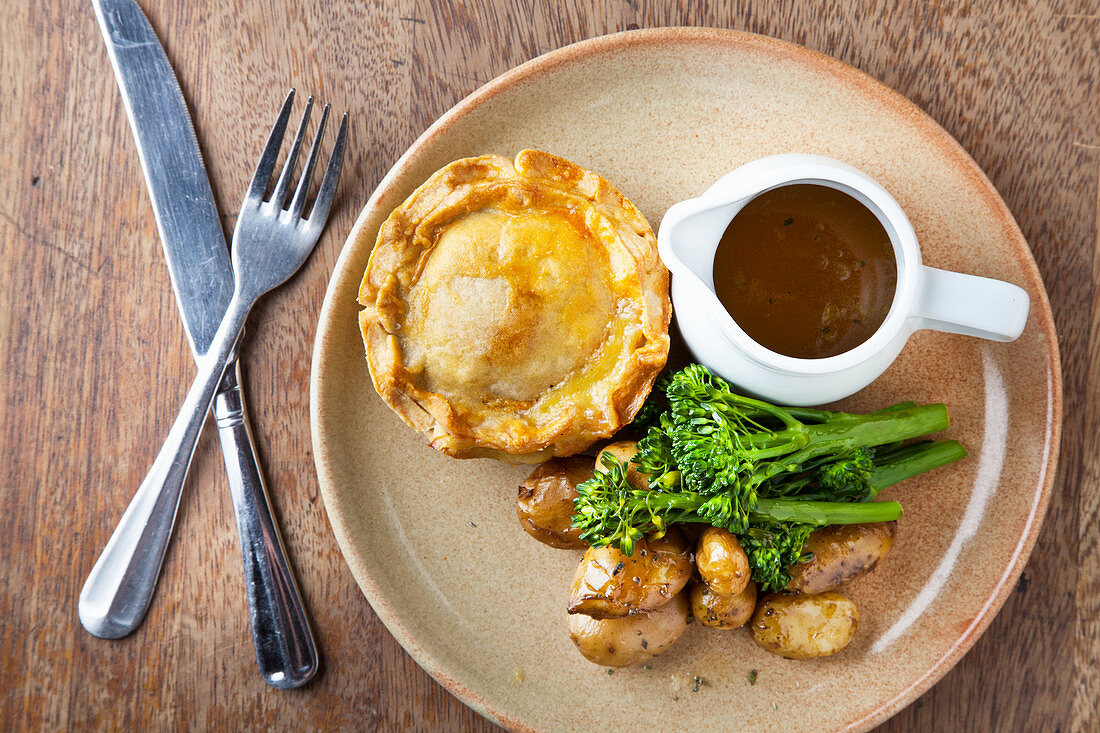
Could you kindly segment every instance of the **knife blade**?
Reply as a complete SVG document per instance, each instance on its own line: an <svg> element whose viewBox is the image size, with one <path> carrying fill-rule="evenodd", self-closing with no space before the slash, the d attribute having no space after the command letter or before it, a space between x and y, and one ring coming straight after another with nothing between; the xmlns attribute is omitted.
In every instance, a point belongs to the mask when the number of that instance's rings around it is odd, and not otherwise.
<svg viewBox="0 0 1100 733"><path fill-rule="evenodd" d="M197 362L207 350L233 292L233 273L225 237L188 110L166 54L140 7L132 0L92 0L137 145L173 289L191 350ZM311 679L319 665L311 629L273 517L247 419L239 365L232 362L226 370L214 408L235 506L257 662L266 683L279 688L298 687ZM113 536L81 593L79 608L82 623L93 634L111 639L126 635L141 622L152 595L175 513L175 506L161 510L168 525L160 549L146 536L117 543ZM143 558L126 558L125 567L110 567L109 550L124 555L129 544L131 555L144 557L144 571L133 570Z"/></svg>
<svg viewBox="0 0 1100 733"><path fill-rule="evenodd" d="M92 0L136 142L174 292L193 353L198 357L205 353L233 295L233 272L224 234L191 119L176 78L164 50L140 7L132 0Z"/></svg>

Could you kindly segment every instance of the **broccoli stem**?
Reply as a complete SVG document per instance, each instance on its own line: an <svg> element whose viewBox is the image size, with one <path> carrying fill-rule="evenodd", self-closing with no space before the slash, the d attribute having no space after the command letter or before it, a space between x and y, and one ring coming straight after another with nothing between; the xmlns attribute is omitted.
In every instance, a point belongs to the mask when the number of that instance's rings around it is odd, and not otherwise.
<svg viewBox="0 0 1100 733"><path fill-rule="evenodd" d="M917 403L913 401L906 401L875 411L881 413L906 409L917 406Z"/></svg>
<svg viewBox="0 0 1100 733"><path fill-rule="evenodd" d="M791 522L821 526L832 524L855 524L890 521L902 517L902 506L895 501L883 502L829 502L782 498L778 499L761 498L749 515L753 519L781 522ZM700 516L697 511L709 498L698 493L689 491L658 492L635 491L632 496L622 499L619 506L619 515L645 518L638 527L643 535L671 524L688 522L711 524L711 519Z"/></svg>
<svg viewBox="0 0 1100 733"><path fill-rule="evenodd" d="M872 498L882 489L909 478L966 457L968 452L955 440L915 443L878 454L875 458L876 466L872 473L870 482L873 487Z"/></svg>
<svg viewBox="0 0 1100 733"><path fill-rule="evenodd" d="M784 407L793 417L804 423L822 423L837 414L831 411L813 408L799 407ZM917 406L917 403L912 401L906 401L875 411L878 413L883 413L905 409Z"/></svg>
<svg viewBox="0 0 1100 733"><path fill-rule="evenodd" d="M798 420L804 423L819 423L824 422L833 414L829 411L812 408L798 407L786 407L785 409L794 417Z"/></svg>
<svg viewBox="0 0 1100 733"><path fill-rule="evenodd" d="M759 432L741 437L743 444L756 452L757 457L782 457L767 468L766 478L820 456L840 453L863 446L877 446L902 441L945 429L949 425L946 406L938 403L918 406L900 405L873 413L862 415L834 412L824 423L802 424L780 430Z"/></svg>
<svg viewBox="0 0 1100 733"><path fill-rule="evenodd" d="M948 416L946 406L942 404L925 405L882 411L865 415L853 415L845 413L835 413L833 418L823 423L806 426L809 439L807 446L789 458L799 463L823 455L842 452L862 446L876 446L905 440L946 429L948 425Z"/></svg>
<svg viewBox="0 0 1100 733"><path fill-rule="evenodd" d="M761 518L776 522L790 522L820 526L844 524L855 524L890 521L900 519L902 515L902 506L895 501L863 503L808 501L793 499L774 499L760 498L751 514L756 518Z"/></svg>

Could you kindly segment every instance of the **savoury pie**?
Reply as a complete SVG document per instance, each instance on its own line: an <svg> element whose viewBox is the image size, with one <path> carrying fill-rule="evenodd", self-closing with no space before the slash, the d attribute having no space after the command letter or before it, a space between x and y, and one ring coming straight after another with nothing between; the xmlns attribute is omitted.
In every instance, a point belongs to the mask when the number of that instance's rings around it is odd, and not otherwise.
<svg viewBox="0 0 1100 733"><path fill-rule="evenodd" d="M518 462L535 462L580 452L633 419L667 358L669 321L668 274L660 261L653 232L637 208L603 178L556 156L525 149L513 160L494 154L455 161L433 174L382 224L359 291L361 329L374 386L385 402L434 447L453 457L493 457Z"/></svg>

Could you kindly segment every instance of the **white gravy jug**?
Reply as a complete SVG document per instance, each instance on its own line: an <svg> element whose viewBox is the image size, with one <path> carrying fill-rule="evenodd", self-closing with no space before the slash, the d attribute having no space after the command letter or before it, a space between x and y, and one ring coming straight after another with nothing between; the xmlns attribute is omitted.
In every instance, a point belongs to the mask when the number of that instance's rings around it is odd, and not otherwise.
<svg viewBox="0 0 1100 733"><path fill-rule="evenodd" d="M923 266L914 228L896 201L871 178L844 163L816 155L786 154L755 160L718 179L702 196L675 204L666 212L658 231L659 255L672 274L671 295L679 329L695 359L739 388L775 403L802 406L823 404L852 394L874 381L897 357L911 333L920 329L930 329L1011 342L1022 333L1029 313L1029 294L1010 283ZM751 339L726 311L714 291L713 264L719 241L734 216L755 196L781 186L805 183L831 187L851 195L876 215L889 235L897 265L897 289L884 322L868 340L844 353L819 359L794 358L770 350Z"/></svg>

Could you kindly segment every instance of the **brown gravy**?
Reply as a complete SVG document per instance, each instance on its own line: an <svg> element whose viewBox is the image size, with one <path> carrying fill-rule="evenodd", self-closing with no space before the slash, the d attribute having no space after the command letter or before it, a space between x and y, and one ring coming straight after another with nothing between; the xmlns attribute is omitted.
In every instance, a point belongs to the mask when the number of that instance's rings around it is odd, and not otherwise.
<svg viewBox="0 0 1100 733"><path fill-rule="evenodd" d="M739 326L756 342L775 352L797 358L822 358L842 354L867 340L882 324L893 300L897 277L895 257L888 235L878 218L854 197L832 188L811 184L795 184L767 191L749 202L733 219L722 237L716 253L713 272L716 295Z"/></svg>

